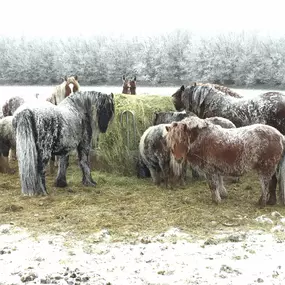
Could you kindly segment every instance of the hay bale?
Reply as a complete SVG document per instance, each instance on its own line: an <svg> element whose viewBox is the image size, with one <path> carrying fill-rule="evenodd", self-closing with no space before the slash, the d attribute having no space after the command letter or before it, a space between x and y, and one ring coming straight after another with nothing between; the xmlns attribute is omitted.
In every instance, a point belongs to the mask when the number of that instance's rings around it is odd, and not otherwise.
<svg viewBox="0 0 285 285"><path fill-rule="evenodd" d="M92 169L119 173L125 175L133 175L136 173L135 166L138 153L138 147L141 136L146 129L151 126L154 118L154 112L167 111L174 111L174 107L170 96L148 95L137 95L137 96L117 94L115 97L115 117L106 134L100 134L98 147L96 153L91 160L91 165ZM135 127L133 127L133 121L129 113L129 121L126 125L126 117L122 117L123 121L121 124L121 113L126 110L133 112L134 116ZM129 130L129 143L128 145L127 133Z"/></svg>

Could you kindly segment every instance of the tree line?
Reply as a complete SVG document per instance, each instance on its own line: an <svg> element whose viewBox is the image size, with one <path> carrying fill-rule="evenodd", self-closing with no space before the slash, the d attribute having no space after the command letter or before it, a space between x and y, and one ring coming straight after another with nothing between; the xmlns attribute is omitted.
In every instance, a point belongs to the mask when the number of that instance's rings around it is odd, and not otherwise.
<svg viewBox="0 0 285 285"><path fill-rule="evenodd" d="M260 85L285 87L285 37L276 39L268 38L263 38L255 34L248 34L244 33L220 35L212 37L205 37L198 40L189 31L177 30L171 33L142 38L135 37L131 38L94 36L89 38L71 38L63 40L53 39L0 37L0 84L43 85L52 85L60 83L60 78L66 75L78 75L81 85L98 85L103 84L114 85L121 84L121 79L123 74L130 77L136 75L138 84L145 85L171 85L195 81L208 82L228 85L245 86L253 86Z"/></svg>

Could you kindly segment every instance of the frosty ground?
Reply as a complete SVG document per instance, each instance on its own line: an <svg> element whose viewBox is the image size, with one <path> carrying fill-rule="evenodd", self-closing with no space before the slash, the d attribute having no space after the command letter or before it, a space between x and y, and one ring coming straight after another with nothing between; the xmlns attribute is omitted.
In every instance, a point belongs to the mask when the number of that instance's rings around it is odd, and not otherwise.
<svg viewBox="0 0 285 285"><path fill-rule="evenodd" d="M261 283L266 284L284 284L285 280L284 261L285 252L284 239L275 234L284 232L284 218L277 213L272 211L272 216L261 216L256 219L257 223L272 224L271 231L258 231L238 232L230 228L228 232L223 231L206 240L198 239L175 228L170 228L167 232L154 236L138 236L136 240L129 242L114 242L111 234L106 230L90 235L85 239L78 239L68 233L53 235L36 235L10 224L4 224L0 226L0 284L6 285L19 284L212 284L241 284L245 285ZM276 226L274 219L279 221Z"/></svg>

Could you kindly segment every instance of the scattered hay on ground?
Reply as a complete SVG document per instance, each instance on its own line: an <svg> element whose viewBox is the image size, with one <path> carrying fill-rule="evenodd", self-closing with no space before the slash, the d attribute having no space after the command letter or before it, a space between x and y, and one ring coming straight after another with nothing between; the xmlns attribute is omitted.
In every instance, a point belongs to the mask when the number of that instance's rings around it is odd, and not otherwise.
<svg viewBox="0 0 285 285"><path fill-rule="evenodd" d="M248 175L242 178L241 183L228 185L229 195L228 199L218 206L212 203L209 190L205 181L192 182L188 181L187 187L170 190L154 186L150 179L141 179L100 172L92 172L98 184L96 188L83 187L81 183L81 173L78 167L73 164L68 171L68 177L69 187L62 189L53 187L54 177L47 175L47 184L49 195L44 197L21 197L18 174L10 175L1 174L0 187L0 206L1 224L12 223L18 226L27 228L38 233L50 232L54 233L67 232L79 236L88 235L106 229L118 240L132 239L139 235L148 234L153 235L162 233L173 227L195 236L202 237L207 237L222 230L228 231L229 228L236 231L252 229L266 229L275 225L267 225L255 222L256 217L276 211L285 217L285 207L280 206L268 207L261 209L256 204L260 194L258 178L254 175Z"/></svg>

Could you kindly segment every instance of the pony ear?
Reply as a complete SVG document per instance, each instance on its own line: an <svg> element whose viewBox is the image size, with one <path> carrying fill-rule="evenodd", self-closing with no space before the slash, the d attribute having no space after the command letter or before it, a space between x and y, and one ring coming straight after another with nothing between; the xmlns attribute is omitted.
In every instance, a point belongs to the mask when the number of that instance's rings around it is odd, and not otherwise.
<svg viewBox="0 0 285 285"><path fill-rule="evenodd" d="M67 76L66 77L65 75L64 80L67 81Z"/></svg>
<svg viewBox="0 0 285 285"><path fill-rule="evenodd" d="M180 87L180 91L184 91L185 90L185 86L183 85Z"/></svg>
<svg viewBox="0 0 285 285"><path fill-rule="evenodd" d="M171 126L173 127L177 127L178 123L176 122L172 122Z"/></svg>
<svg viewBox="0 0 285 285"><path fill-rule="evenodd" d="M109 94L111 95L112 99L114 99L114 94L113 93Z"/></svg>
<svg viewBox="0 0 285 285"><path fill-rule="evenodd" d="M124 76L123 74L122 79L125 80L125 75Z"/></svg>
<svg viewBox="0 0 285 285"><path fill-rule="evenodd" d="M74 78L77 82L78 80L78 76L76 75L75 74Z"/></svg>
<svg viewBox="0 0 285 285"><path fill-rule="evenodd" d="M194 81L193 86L196 87L197 85L196 81L195 83Z"/></svg>
<svg viewBox="0 0 285 285"><path fill-rule="evenodd" d="M136 77L135 75L133 81L136 81Z"/></svg>
<svg viewBox="0 0 285 285"><path fill-rule="evenodd" d="M170 126L165 126L166 131L169 132L171 128Z"/></svg>

